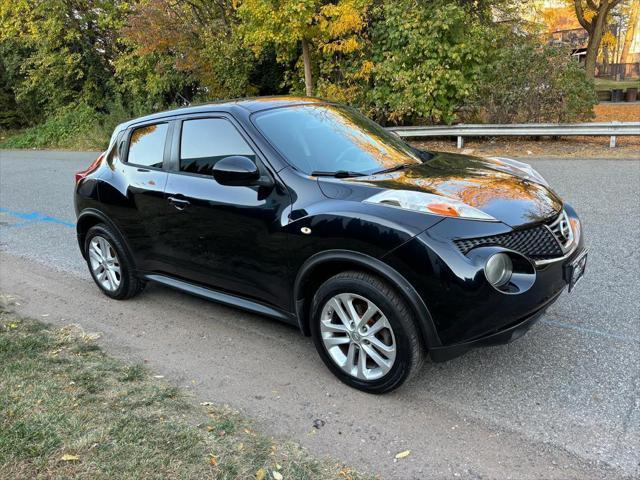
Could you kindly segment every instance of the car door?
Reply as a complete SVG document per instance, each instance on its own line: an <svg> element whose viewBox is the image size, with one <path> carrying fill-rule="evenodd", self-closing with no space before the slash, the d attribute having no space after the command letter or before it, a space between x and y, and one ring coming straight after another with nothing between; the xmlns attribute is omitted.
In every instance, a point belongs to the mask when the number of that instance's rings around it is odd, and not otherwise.
<svg viewBox="0 0 640 480"><path fill-rule="evenodd" d="M289 294L286 287L288 264L286 256L286 235L283 230L291 200L289 193L257 153L257 148L229 116L220 115L213 117L187 118L176 122L172 150L172 169L168 177L164 195L170 208L163 244L177 274L189 280L231 293L239 294L284 308L288 308ZM213 167L220 159L236 155L244 156L256 163L262 175L269 175L275 183L268 187L255 185L233 186L219 184L213 177Z"/></svg>
<svg viewBox="0 0 640 480"><path fill-rule="evenodd" d="M102 204L106 206L109 215L123 232L134 255L137 267L143 270L156 270L160 267L158 253L156 248L165 217L168 210L164 196L164 189L166 185L172 123L167 121L163 121L135 126L126 131L115 150L117 158L108 158L111 170L110 177L105 178L99 193Z"/></svg>

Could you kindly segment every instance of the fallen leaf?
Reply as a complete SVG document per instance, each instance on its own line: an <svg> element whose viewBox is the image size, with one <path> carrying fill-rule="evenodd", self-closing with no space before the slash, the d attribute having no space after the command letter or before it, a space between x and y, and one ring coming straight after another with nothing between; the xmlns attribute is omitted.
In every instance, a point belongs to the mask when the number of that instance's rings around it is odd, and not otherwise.
<svg viewBox="0 0 640 480"><path fill-rule="evenodd" d="M80 457L76 455L69 454L65 454L59 459L62 461L79 461L80 459Z"/></svg>
<svg viewBox="0 0 640 480"><path fill-rule="evenodd" d="M406 450L401 452L400 452L395 455L395 459L400 459L405 458L409 456L411 452L411 450Z"/></svg>
<svg viewBox="0 0 640 480"><path fill-rule="evenodd" d="M283 476L280 472L276 471L273 471L272 473L274 480L283 480Z"/></svg>
<svg viewBox="0 0 640 480"><path fill-rule="evenodd" d="M276 463L276 465L275 465L277 470L281 470L282 468L282 466L280 464Z"/></svg>
<svg viewBox="0 0 640 480"><path fill-rule="evenodd" d="M208 426L207 427L207 431L211 432L212 431L214 430L214 427L210 425Z"/></svg>
<svg viewBox="0 0 640 480"><path fill-rule="evenodd" d="M264 469L262 468L256 472L255 477L256 480L264 480L266 473Z"/></svg>
<svg viewBox="0 0 640 480"><path fill-rule="evenodd" d="M217 464L217 458L216 460L215 456L211 456L210 461L210 463L212 466L216 466Z"/></svg>

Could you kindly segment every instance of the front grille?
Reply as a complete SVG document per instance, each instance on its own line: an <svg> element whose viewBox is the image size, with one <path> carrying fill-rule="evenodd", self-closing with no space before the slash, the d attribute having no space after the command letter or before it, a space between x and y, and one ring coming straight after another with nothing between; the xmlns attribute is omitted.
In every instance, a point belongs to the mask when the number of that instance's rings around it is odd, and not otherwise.
<svg viewBox="0 0 640 480"><path fill-rule="evenodd" d="M573 239L567 240L571 233L566 237L564 235L565 230L558 226L560 218L567 216L562 212L559 217L547 225L541 225L534 227L502 234L484 237L460 239L453 240L459 250L465 255L470 251L475 248L483 246L498 246L516 251L534 260L539 260L563 256L563 248L559 242L562 242L562 246L568 245ZM554 226L559 233L553 231Z"/></svg>
<svg viewBox="0 0 640 480"><path fill-rule="evenodd" d="M552 222L548 225L551 231L555 237L561 244L563 249L567 249L573 241L573 233L569 221L569 219L564 209L559 216Z"/></svg>

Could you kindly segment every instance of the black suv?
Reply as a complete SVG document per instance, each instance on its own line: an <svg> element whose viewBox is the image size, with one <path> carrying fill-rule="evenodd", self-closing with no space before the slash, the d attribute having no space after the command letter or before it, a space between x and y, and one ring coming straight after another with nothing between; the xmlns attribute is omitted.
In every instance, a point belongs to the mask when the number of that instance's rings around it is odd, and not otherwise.
<svg viewBox="0 0 640 480"><path fill-rule="evenodd" d="M353 387L378 394L399 387L418 366L427 352L435 362L455 357L474 346L504 343L523 335L568 285L570 290L585 270L586 258L580 222L573 208L560 200L540 175L527 164L504 158L487 159L417 150L347 106L309 98L274 97L242 100L177 109L136 119L116 127L108 149L86 170L76 175L75 199L78 242L95 282L106 295L119 300L139 294L147 281L155 281L196 295L283 320L311 336L322 359L334 374Z"/></svg>

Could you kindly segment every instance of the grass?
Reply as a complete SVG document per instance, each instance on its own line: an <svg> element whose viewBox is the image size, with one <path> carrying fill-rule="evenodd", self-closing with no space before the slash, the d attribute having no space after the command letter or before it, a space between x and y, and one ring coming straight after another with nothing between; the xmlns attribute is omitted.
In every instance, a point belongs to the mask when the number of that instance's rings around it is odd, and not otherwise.
<svg viewBox="0 0 640 480"><path fill-rule="evenodd" d="M88 335L76 326L56 328L18 316L0 307L0 479L37 478L123 479L135 478L155 479L271 479L275 478L292 479L359 479L365 477L338 464L315 459L295 443L278 441L256 432L250 421L228 407L211 405L201 406L180 389L152 376L142 365L124 363L108 356L95 344L95 336Z"/></svg>
<svg viewBox="0 0 640 480"><path fill-rule="evenodd" d="M35 148L33 149L50 148L80 150L103 150L108 144L111 135L116 125L129 117L122 107L114 106L110 113L102 113L84 104L68 105L56 113L48 117L41 123L32 127L19 130L0 130L0 148L14 149Z"/></svg>
<svg viewBox="0 0 640 480"><path fill-rule="evenodd" d="M640 88L640 80L637 79L633 80L626 80L620 81L596 78L595 80L596 91L605 91L615 89L620 89L625 90L628 88Z"/></svg>

